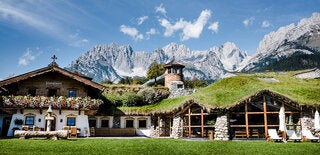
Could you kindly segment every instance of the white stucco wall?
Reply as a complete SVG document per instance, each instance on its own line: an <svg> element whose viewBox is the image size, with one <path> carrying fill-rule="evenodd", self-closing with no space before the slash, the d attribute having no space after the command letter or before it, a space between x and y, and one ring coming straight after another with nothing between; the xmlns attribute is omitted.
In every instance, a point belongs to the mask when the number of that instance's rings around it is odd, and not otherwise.
<svg viewBox="0 0 320 155"><path fill-rule="evenodd" d="M113 123L114 117L112 116L97 116L93 119L96 120L96 128L101 128L101 121L104 120L109 120L108 128L109 126L109 128L113 128Z"/></svg>
<svg viewBox="0 0 320 155"><path fill-rule="evenodd" d="M84 111L81 111L80 116L78 110L61 110L61 114L59 114L59 110L53 110L52 114L56 119L56 129L54 130L62 130L64 125L65 127L67 124L67 117L75 117L76 119L76 125L80 130L79 136L85 136L85 130L88 135L89 137L89 129L88 116L84 114ZM20 110L17 110L17 114L13 114L10 126L8 132L7 136L13 136L13 130L11 130L15 127L19 127L21 130L21 125L19 126L15 125L14 122L15 119L22 119L24 124L25 122L25 117L29 115L33 115L35 116L34 125L44 129L46 128L45 126L46 122L45 118L47 114L46 110L42 110L42 114L41 115L39 109L24 109L22 114L21 112L20 114Z"/></svg>
<svg viewBox="0 0 320 155"><path fill-rule="evenodd" d="M124 128L126 127L125 122L128 118L129 119L133 120L133 128L136 128L137 135L144 136L150 136L151 121L151 117L149 116L123 116L121 117L120 118L120 128ZM146 120L146 127L148 128L139 128L139 120Z"/></svg>

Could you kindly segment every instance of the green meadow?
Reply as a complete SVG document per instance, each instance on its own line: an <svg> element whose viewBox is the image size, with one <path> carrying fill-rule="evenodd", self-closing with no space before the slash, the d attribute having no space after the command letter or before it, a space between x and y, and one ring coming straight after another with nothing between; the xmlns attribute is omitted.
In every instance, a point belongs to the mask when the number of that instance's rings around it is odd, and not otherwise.
<svg viewBox="0 0 320 155"><path fill-rule="evenodd" d="M21 154L25 155L30 154L105 154L115 154L136 155L150 154L154 155L161 154L165 155L172 154L224 154L230 155L234 154L239 155L246 154L251 154L255 155L259 154L263 155L282 154L306 154L310 155L315 154L319 154L320 148L320 143L306 142L301 142L295 143L291 142L285 143L279 143L263 141L204 141L206 140L199 141L195 140L175 139L138 138L122 139L103 138L89 139L84 138L82 139L77 139L59 140L55 141L51 140L41 140L29 139L25 140L17 139L4 139L0 140L0 148L1 152L0 154L5 155Z"/></svg>

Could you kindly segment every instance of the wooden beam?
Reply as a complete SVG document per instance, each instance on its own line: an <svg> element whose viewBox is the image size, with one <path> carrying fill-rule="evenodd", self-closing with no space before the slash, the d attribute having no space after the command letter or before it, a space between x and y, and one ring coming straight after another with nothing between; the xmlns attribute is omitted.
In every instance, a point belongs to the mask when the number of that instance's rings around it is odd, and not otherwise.
<svg viewBox="0 0 320 155"><path fill-rule="evenodd" d="M167 118L163 118L164 122L164 136L167 136L167 130L166 126L167 122Z"/></svg>
<svg viewBox="0 0 320 155"><path fill-rule="evenodd" d="M246 130L246 137L249 138L249 129L248 116L248 103L246 103L245 106L245 116Z"/></svg>
<svg viewBox="0 0 320 155"><path fill-rule="evenodd" d="M160 116L158 116L158 126L159 132L158 130L158 135L160 138L161 132L160 120Z"/></svg>
<svg viewBox="0 0 320 155"><path fill-rule="evenodd" d="M190 116L191 112L191 108L189 106L188 112L189 116L188 114L188 136L190 139L191 135L191 114Z"/></svg>
<svg viewBox="0 0 320 155"><path fill-rule="evenodd" d="M172 125L173 123L171 118L169 118L169 133L170 131L169 135L169 137L172 132Z"/></svg>
<svg viewBox="0 0 320 155"><path fill-rule="evenodd" d="M267 114L267 108L266 101L266 97L267 96L263 95L263 101L264 115L264 121L265 135L266 140L268 136L268 129Z"/></svg>
<svg viewBox="0 0 320 155"><path fill-rule="evenodd" d="M204 136L204 121L203 108L201 108L201 125L202 139Z"/></svg>

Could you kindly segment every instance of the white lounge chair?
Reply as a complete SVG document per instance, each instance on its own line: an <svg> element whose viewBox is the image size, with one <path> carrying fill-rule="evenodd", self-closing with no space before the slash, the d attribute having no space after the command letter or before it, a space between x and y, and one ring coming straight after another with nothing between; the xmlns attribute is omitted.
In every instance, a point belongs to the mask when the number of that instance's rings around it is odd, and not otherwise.
<svg viewBox="0 0 320 155"><path fill-rule="evenodd" d="M287 133L286 131L288 138L289 141L295 141L293 142L297 141L301 141L302 140L301 136L297 136L294 130L287 130Z"/></svg>
<svg viewBox="0 0 320 155"><path fill-rule="evenodd" d="M310 130L304 129L302 131L303 141L319 141L319 137L315 137L311 132Z"/></svg>
<svg viewBox="0 0 320 155"><path fill-rule="evenodd" d="M268 139L274 141L282 141L284 140L280 137L279 137L277 132L276 129L268 129Z"/></svg>

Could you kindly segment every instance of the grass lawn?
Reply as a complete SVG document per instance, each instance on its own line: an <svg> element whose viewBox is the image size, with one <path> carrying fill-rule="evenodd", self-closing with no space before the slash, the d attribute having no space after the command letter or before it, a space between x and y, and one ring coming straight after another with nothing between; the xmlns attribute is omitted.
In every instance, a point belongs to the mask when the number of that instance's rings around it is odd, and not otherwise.
<svg viewBox="0 0 320 155"><path fill-rule="evenodd" d="M265 155L276 154L303 154L307 155L314 154L319 154L320 148L320 143L303 142L301 143L278 143L262 141L227 141L223 142L219 141L191 141L179 139L162 139L138 138L136 139L83 139L61 140L54 141L52 140L38 140L30 139L26 140L14 139L4 139L0 140L0 154L4 155L7 154L24 154L22 155L31 154L124 154L128 155L141 154L166 154L164 155L173 154L235 154L239 155L244 154L261 154Z"/></svg>

